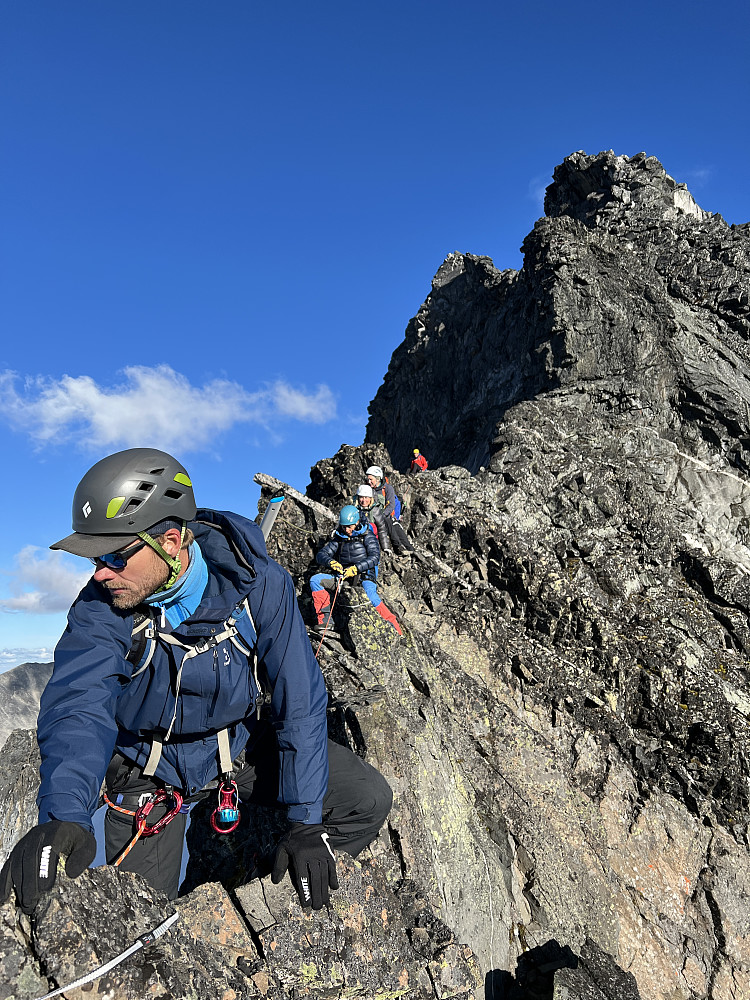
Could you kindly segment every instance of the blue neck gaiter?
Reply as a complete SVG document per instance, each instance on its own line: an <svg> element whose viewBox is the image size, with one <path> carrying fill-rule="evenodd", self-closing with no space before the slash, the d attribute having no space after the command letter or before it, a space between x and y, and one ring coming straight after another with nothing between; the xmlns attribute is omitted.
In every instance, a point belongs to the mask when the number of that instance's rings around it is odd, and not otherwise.
<svg viewBox="0 0 750 1000"><path fill-rule="evenodd" d="M188 549L189 565L182 577L168 590L144 599L143 603L156 608L162 609L169 624L174 628L193 614L199 605L208 581L208 569L198 543L194 541Z"/></svg>

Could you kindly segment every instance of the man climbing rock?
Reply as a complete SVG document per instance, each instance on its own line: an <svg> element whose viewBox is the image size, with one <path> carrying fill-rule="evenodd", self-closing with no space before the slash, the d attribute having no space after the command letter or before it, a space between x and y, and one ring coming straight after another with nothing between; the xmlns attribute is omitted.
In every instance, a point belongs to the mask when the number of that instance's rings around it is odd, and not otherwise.
<svg viewBox="0 0 750 1000"><path fill-rule="evenodd" d="M413 451L413 457L410 466L410 473L417 474L427 470L428 466L427 460L416 447Z"/></svg>
<svg viewBox="0 0 750 1000"><path fill-rule="evenodd" d="M403 634L395 615L388 609L378 594L376 585L378 565L380 558L380 547L367 521L361 521L358 509L352 505L345 505L339 514L338 527L333 536L316 555L316 562L333 572L316 574L310 580L313 602L319 627L329 628L332 610L329 589L336 589L342 580L359 581L371 603L380 616L393 627L399 635Z"/></svg>
<svg viewBox="0 0 750 1000"><path fill-rule="evenodd" d="M172 898L177 895L186 821L185 806L212 793L218 801L210 822L217 834L231 832L239 821L239 810L258 802L287 808L288 829L276 850L272 878L277 883L288 869L302 904L322 908L337 885L334 847L356 856L377 834L391 806L391 790L380 774L351 752L327 740L325 685L301 618L290 575L268 556L259 526L236 514L196 508L191 481L182 465L165 452L141 447L112 455L95 464L78 484L73 503L73 533L52 546L92 560L94 574L69 611L67 628L56 648L53 673L41 699L37 734L42 758L37 823L14 848L0 875L0 901L8 899L13 886L25 913L54 885L59 854L67 858L67 875L78 877L96 855L92 819L106 777L105 845L107 861L140 874ZM245 765L235 774L232 762L246 749ZM269 702L270 721L260 718L263 701Z"/></svg>
<svg viewBox="0 0 750 1000"><path fill-rule="evenodd" d="M396 554L407 556L414 551L414 547L398 519L400 504L393 487L387 480L381 467L371 465L366 471L367 482L372 488L376 503L383 505L383 521L386 526L390 541Z"/></svg>

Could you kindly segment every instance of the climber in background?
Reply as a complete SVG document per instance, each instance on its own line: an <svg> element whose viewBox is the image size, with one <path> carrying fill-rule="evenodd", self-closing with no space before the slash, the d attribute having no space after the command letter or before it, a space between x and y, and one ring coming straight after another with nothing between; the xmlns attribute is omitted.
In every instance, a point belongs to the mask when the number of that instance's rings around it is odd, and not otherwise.
<svg viewBox="0 0 750 1000"><path fill-rule="evenodd" d="M413 451L413 456L409 470L413 475L427 470L428 466L427 460L416 447Z"/></svg>
<svg viewBox="0 0 750 1000"><path fill-rule="evenodd" d="M408 556L415 550L399 520L401 503L394 489L385 476L382 468L377 466L370 466L366 471L367 482L372 488L375 503L383 507L383 522L396 555Z"/></svg>
<svg viewBox="0 0 750 1000"><path fill-rule="evenodd" d="M381 496L381 504L375 503L374 492L371 486L367 484L361 484L353 498L351 503L358 508L361 523L369 522L373 531L379 542L382 555L393 551L387 524L384 513L385 502Z"/></svg>
<svg viewBox="0 0 750 1000"><path fill-rule="evenodd" d="M332 537L316 555L316 563L332 572L315 574L310 581L313 603L319 628L328 629L332 612L329 590L336 590L340 580L359 581L372 605L381 617L392 626L399 635L403 634L398 621L379 596L376 585L380 551L380 546L367 520L361 520L359 510L354 505L345 505L340 512L337 529Z"/></svg>

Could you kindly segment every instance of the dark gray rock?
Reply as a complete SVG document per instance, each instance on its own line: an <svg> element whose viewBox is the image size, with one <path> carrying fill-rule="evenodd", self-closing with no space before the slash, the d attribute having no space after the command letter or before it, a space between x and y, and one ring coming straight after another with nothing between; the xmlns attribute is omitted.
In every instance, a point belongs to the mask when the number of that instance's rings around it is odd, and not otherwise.
<svg viewBox="0 0 750 1000"><path fill-rule="evenodd" d="M20 1000L41 996L51 989L68 984L92 972L134 944L139 936L154 929L173 912L173 906L139 877L106 866L89 871L73 882L59 868L57 885L38 905L31 922L8 904L0 908L3 922L0 940L0 996ZM149 997L184 998L216 996L231 1000L262 995L246 973L259 958L256 947L225 891L217 885L206 885L199 894L177 902L178 922L154 943L130 957L90 985L64 993L68 997L108 996L124 1000L144 1000Z"/></svg>
<svg viewBox="0 0 750 1000"><path fill-rule="evenodd" d="M0 813L0 867L4 863L14 844L35 824L37 817L36 796L39 785L39 754L34 731L17 731L10 736L0 752L0 802L2 806Z"/></svg>
<svg viewBox="0 0 750 1000"><path fill-rule="evenodd" d="M512 405L556 390L575 404L578 394L586 408L619 417L619 424L648 427L700 458L702 451L726 452L733 467L746 471L747 342L750 331L750 245L745 227L732 226L698 208L684 186L676 183L653 157L574 154L556 169L545 201L547 213L524 242L522 271L497 271L489 258L451 253L434 278L431 294L407 328L404 343L395 351L383 383L371 405L366 443L383 442L399 469L408 467L412 447L419 446L434 466L456 464L475 472L490 463L504 442L496 439L496 428Z"/></svg>
<svg viewBox="0 0 750 1000"><path fill-rule="evenodd" d="M344 855L338 861L340 887L327 911L302 911L288 880L276 888L268 881L256 881L237 891L238 902L257 938L263 955L270 957L275 989L269 984L267 996L305 995L337 997L413 996L422 1000L445 996L475 998L481 978L470 948L458 943L452 931L442 922L418 887L402 878L393 883L384 867L372 858L358 863Z"/></svg>
<svg viewBox="0 0 750 1000"><path fill-rule="evenodd" d="M274 1000L307 996L332 997L412 996L420 1000L449 996L472 1000L479 995L480 972L469 948L458 943L416 885L392 874L370 851L362 863L344 856L339 859L340 890L334 894L330 908L319 912L303 911L288 878L276 887L266 878L241 887L236 894L237 908L221 885L209 882L175 903L179 919L163 936L81 989L81 996L115 996L123 1000L217 996L229 1000L262 996ZM139 877L107 866L89 871L73 882L59 869L57 885L39 904L30 921L8 904L0 908L0 997L27 1000L92 973L130 947L141 935L158 927L173 911L173 906Z"/></svg>

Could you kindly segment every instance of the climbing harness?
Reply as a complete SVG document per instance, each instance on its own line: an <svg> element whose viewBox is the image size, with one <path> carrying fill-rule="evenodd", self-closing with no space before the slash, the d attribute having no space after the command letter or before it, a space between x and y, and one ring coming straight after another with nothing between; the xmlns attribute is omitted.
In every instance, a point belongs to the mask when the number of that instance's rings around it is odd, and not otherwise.
<svg viewBox="0 0 750 1000"><path fill-rule="evenodd" d="M130 646L127 658L134 666L131 681L149 669L159 642L184 652L176 674L173 713L166 732L152 735L149 755L141 774L147 778L155 775L165 743L169 741L177 719L182 675L186 663L192 658L212 650L215 662L220 644L229 641L247 658L255 684L257 714L260 719L263 703L270 697L264 691L258 674L257 635L247 596L223 623L219 630L192 643L185 642L172 633L165 632L165 613L162 607L160 622L148 615L135 615ZM152 795L135 810L128 810L104 796L107 806L135 817L135 835L114 864L119 866L139 839L160 832L181 811L187 810L181 795L168 786ZM217 732L219 767L218 804L210 818L212 829L219 834L229 834L239 826L240 817L238 788L233 776L229 734L226 728ZM173 805L162 818L149 826L147 818L154 807L170 797ZM271 499L271 510L264 534L268 534L284 497L280 495Z"/></svg>
<svg viewBox="0 0 750 1000"><path fill-rule="evenodd" d="M114 802L104 793L103 798L108 806L118 812L133 816L135 820L136 832L133 838L121 853L113 864L118 867L129 854L141 837L147 837L160 833L183 809L183 796L171 788L158 789L153 795L149 795L143 803L135 810L128 809ZM159 820L149 825L147 820L149 815L157 805L171 798L172 806Z"/></svg>
<svg viewBox="0 0 750 1000"><path fill-rule="evenodd" d="M214 831L218 834L227 834L232 832L238 825L240 821L239 796L237 785L231 774L222 777L218 789L218 804L211 815L210 823Z"/></svg>
<svg viewBox="0 0 750 1000"><path fill-rule="evenodd" d="M154 775L162 754L163 746L170 738L177 718L181 681L184 666L190 659L210 650L216 652L221 643L228 640L247 657L250 663L257 693L256 711L259 718L265 698L259 678L256 644L257 636L247 597L225 621L219 633L202 637L194 644L185 643L173 634L162 631L158 628L155 619L145 617L134 624L132 635L134 641L127 658L136 665L131 681L142 673L151 665L158 641L185 651L176 675L174 711L166 732L162 737L153 736L149 756L142 773L146 778ZM217 735L219 744L220 774L225 775L231 771L227 730L222 730ZM162 626L165 614L162 608Z"/></svg>
<svg viewBox="0 0 750 1000"><path fill-rule="evenodd" d="M92 982L99 978L124 961L140 949L151 944L163 935L178 920L178 913L176 912L167 918L153 930L145 933L138 937L135 943L108 962L100 966L92 972L70 984L56 989L46 994L37 1000L47 1000Z"/></svg>
<svg viewBox="0 0 750 1000"><path fill-rule="evenodd" d="M142 772L144 777L153 777L160 761L164 745L170 738L177 718L182 672L188 660L211 649L215 652L220 644L227 640L242 652L251 664L257 695L257 712L259 717L264 699L259 677L256 644L257 635L247 598L223 624L220 631L193 644L184 643L174 635L160 630L155 619L146 616L134 622L131 649L127 657L136 668L131 676L131 680L143 673L151 664L158 642L183 650L184 654L177 672L175 684L175 702L171 720L165 735L152 737L150 753ZM182 795L170 787L158 790L135 810L129 810L111 801L107 795L103 797L109 807L135 817L136 829L133 838L113 864L120 865L132 850L139 839L159 833L180 811L184 811ZM239 825L239 798L236 785L232 777L232 764L228 730L222 729L217 734L220 779L219 788L219 803L211 818L212 827L217 833L228 834ZM172 806L159 821L149 825L146 819L156 805L165 801L172 798ZM162 628L164 624L164 614L162 609Z"/></svg>
<svg viewBox="0 0 750 1000"><path fill-rule="evenodd" d="M333 610L340 590L343 582L343 577L338 574L336 587L332 603L331 604L326 625L321 637L318 647L314 654L317 661L320 650L332 620Z"/></svg>

